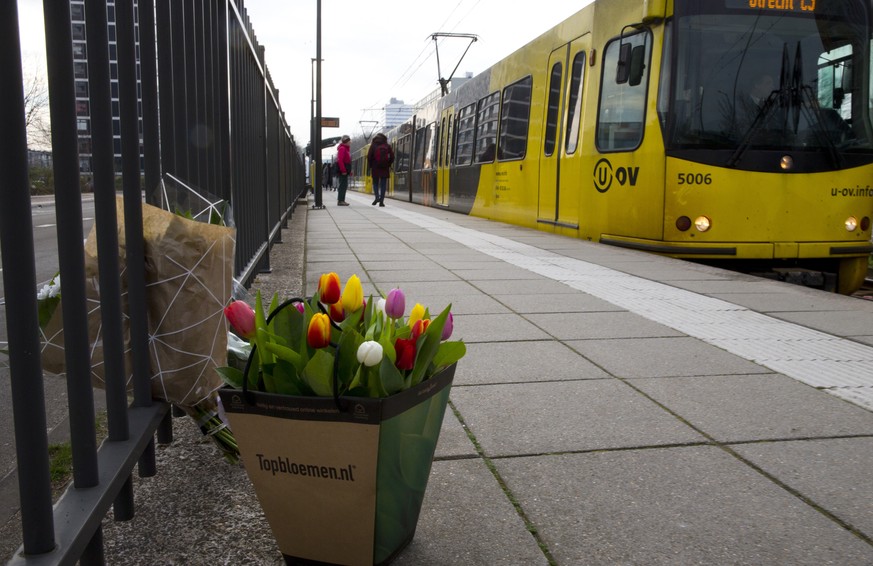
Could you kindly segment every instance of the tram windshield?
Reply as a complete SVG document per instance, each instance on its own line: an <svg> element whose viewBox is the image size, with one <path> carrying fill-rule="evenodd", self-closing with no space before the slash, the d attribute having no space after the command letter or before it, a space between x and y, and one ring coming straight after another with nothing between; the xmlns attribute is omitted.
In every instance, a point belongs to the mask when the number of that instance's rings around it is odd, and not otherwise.
<svg viewBox="0 0 873 566"><path fill-rule="evenodd" d="M873 125L871 121L871 34L867 0L723 0L715 1L675 0L675 14L667 39L658 108L668 150L728 150L710 158L732 167L746 152L764 149L817 152L830 157L832 169L841 165L841 157L848 154L873 154Z"/></svg>

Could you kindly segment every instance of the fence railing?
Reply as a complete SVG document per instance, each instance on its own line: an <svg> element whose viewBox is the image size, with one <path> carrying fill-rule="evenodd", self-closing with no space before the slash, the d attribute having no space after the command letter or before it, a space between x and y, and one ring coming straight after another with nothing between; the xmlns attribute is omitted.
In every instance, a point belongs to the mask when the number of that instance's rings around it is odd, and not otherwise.
<svg viewBox="0 0 873 566"><path fill-rule="evenodd" d="M101 523L112 506L116 520L130 519L134 514L132 472L137 463L141 477L155 474L154 439L167 443L172 435L170 405L151 399L142 232L142 190L148 203L163 204L167 182L195 189L201 197L229 202L237 231L234 273L244 285L268 266L269 250L305 188L304 161L286 122L255 36L240 0L118 0L114 1L122 159L120 171L116 171L106 1L89 1L85 4L93 184L98 256L108 438L97 446L91 367L86 290L70 2L44 2L58 243L58 265L63 287L64 349L73 463L73 485L53 503L47 443L34 244L27 164L27 146L22 89L22 70L16 2L0 2L0 69L6 86L0 92L0 235L23 544L10 564L104 564ZM115 178L122 175L127 300L122 302ZM125 368L122 320L126 316L130 331L133 367ZM124 381L133 373L132 396ZM135 20L139 23L139 41L135 34Z"/></svg>

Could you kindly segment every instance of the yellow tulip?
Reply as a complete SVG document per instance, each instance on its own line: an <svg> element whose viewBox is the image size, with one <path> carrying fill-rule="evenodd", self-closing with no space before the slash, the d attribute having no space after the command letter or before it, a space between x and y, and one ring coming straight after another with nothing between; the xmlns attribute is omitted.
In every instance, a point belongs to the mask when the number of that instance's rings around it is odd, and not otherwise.
<svg viewBox="0 0 873 566"><path fill-rule="evenodd" d="M409 317L408 324L410 328L414 326L416 322L422 320L424 316L426 311L425 307L418 303L417 302L412 309Z"/></svg>
<svg viewBox="0 0 873 566"><path fill-rule="evenodd" d="M363 291L361 281L357 275L352 275L348 280L343 291L341 299L342 305L346 314L355 312L362 308L363 304Z"/></svg>

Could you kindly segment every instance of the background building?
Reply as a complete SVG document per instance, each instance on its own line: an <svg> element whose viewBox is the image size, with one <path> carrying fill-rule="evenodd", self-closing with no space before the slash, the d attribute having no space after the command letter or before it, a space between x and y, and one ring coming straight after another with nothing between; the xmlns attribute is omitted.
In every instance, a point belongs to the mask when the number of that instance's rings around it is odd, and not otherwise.
<svg viewBox="0 0 873 566"><path fill-rule="evenodd" d="M386 131L405 122L411 118L414 113L414 106L406 104L401 100L395 98L391 98L389 103L383 109L383 114L381 122Z"/></svg>
<svg viewBox="0 0 873 566"><path fill-rule="evenodd" d="M71 13L76 102L79 159L81 173L91 173L91 159L92 151L88 72L84 0L69 0ZM111 97L115 170L118 175L121 171L121 138L118 75L118 58L116 36L115 0L107 0L107 13L111 86ZM136 71L138 96L141 96L139 53L138 40L136 49L137 57ZM134 0L135 28L135 36L139 38L138 1ZM140 117L139 131L142 132L141 113L141 98L139 99ZM139 156L142 163L142 148Z"/></svg>

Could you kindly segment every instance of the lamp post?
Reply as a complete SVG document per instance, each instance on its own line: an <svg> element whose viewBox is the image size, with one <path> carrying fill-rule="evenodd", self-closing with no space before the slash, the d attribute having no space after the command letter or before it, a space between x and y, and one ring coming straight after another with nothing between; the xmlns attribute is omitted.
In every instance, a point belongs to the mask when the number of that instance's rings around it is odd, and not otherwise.
<svg viewBox="0 0 873 566"><path fill-rule="evenodd" d="M324 208L322 200L322 171L321 148L321 64L321 0L317 0L317 33L315 67L315 114L313 122L313 132L311 144L312 152L312 156L315 160L314 183L315 203L313 208L318 209Z"/></svg>

